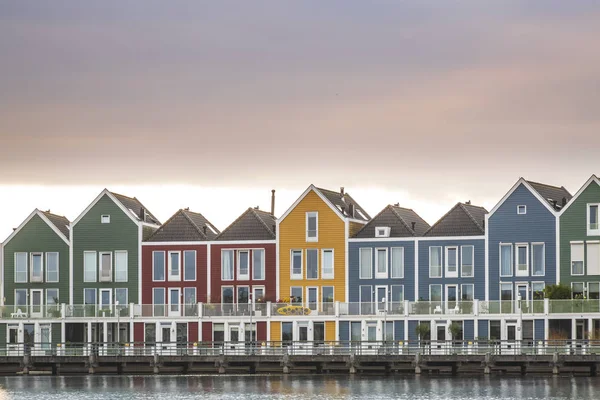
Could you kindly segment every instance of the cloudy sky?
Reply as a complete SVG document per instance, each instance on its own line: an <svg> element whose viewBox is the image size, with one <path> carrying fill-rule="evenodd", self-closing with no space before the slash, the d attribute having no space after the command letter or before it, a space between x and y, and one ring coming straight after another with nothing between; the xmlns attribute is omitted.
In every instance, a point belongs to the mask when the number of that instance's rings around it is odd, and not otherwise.
<svg viewBox="0 0 600 400"><path fill-rule="evenodd" d="M592 173L600 174L600 2L583 0L493 1L306 0L301 2L222 0L217 2L132 0L85 2L79 0L42 2L0 0L0 241L35 208L48 209L74 219L104 187L138 197L163 221L179 208L189 206L223 228L249 206L269 207L270 189L278 189L276 214L281 214L310 183L334 189L344 186L373 216L386 204L398 202L414 209L432 223L457 201L469 201L491 208L520 176L577 190Z"/></svg>

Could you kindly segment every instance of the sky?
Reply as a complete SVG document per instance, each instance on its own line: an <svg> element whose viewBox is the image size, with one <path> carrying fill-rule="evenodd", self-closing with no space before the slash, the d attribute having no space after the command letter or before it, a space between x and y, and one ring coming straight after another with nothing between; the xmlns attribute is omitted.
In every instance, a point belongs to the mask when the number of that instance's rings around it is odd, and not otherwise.
<svg viewBox="0 0 600 400"><path fill-rule="evenodd" d="M499 1L306 0L301 2L222 0L217 2L137 0L91 2L58 0L47 2L0 0L0 242L37 207L75 219L104 188L139 198L162 222L183 206L202 213L222 230L249 206L270 209L270 189L277 189L276 214L281 215L311 183L338 191L341 185L374 217L386 204L396 203L414 209L431 224L460 200L492 208L520 177L577 190L593 173L600 174L600 2L583 0Z"/></svg>

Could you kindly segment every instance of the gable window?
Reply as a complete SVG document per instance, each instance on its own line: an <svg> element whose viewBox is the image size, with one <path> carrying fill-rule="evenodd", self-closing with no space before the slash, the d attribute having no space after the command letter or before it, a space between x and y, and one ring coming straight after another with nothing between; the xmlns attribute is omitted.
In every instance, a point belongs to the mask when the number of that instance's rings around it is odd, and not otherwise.
<svg viewBox="0 0 600 400"><path fill-rule="evenodd" d="M43 282L43 253L31 253L31 282Z"/></svg>
<svg viewBox="0 0 600 400"><path fill-rule="evenodd" d="M322 279L334 279L334 253L333 249L323 249L322 252Z"/></svg>
<svg viewBox="0 0 600 400"><path fill-rule="evenodd" d="M384 279L388 278L388 265L387 248L377 248L375 253L376 261L375 259L376 265L376 271L375 275L376 279Z"/></svg>
<svg viewBox="0 0 600 400"><path fill-rule="evenodd" d="M516 272L516 276L527 276L529 273L529 251L528 244L516 244L516 265L517 267Z"/></svg>
<svg viewBox="0 0 600 400"><path fill-rule="evenodd" d="M396 247L391 249L391 278L399 279L403 278L404 272L404 247Z"/></svg>
<svg viewBox="0 0 600 400"><path fill-rule="evenodd" d="M306 279L318 279L318 249L307 249L306 252L307 262L307 266Z"/></svg>
<svg viewBox="0 0 600 400"><path fill-rule="evenodd" d="M461 277L473 277L474 265L474 246L470 245L465 246L461 246Z"/></svg>
<svg viewBox="0 0 600 400"><path fill-rule="evenodd" d="M444 248L446 251L446 277L458 277L458 247L454 246Z"/></svg>
<svg viewBox="0 0 600 400"><path fill-rule="evenodd" d="M187 250L183 252L184 270L184 281L196 281L196 250Z"/></svg>
<svg viewBox="0 0 600 400"><path fill-rule="evenodd" d="M234 270L234 254L233 250L222 250L222 254L221 261L222 259L221 272L221 280L233 280Z"/></svg>
<svg viewBox="0 0 600 400"><path fill-rule="evenodd" d="M506 277L510 277L513 273L512 260L512 244L500 244L500 276Z"/></svg>
<svg viewBox="0 0 600 400"><path fill-rule="evenodd" d="M571 275L584 275L584 245L582 241L577 243L571 243Z"/></svg>
<svg viewBox="0 0 600 400"><path fill-rule="evenodd" d="M587 275L600 275L600 241L587 241L586 246L587 244Z"/></svg>
<svg viewBox="0 0 600 400"><path fill-rule="evenodd" d="M15 253L15 283L27 283L28 275L27 257L27 253L23 252Z"/></svg>
<svg viewBox="0 0 600 400"><path fill-rule="evenodd" d="M596 236L600 235L600 231L599 218L600 217L599 212L600 204L596 203L597 204L588 204L587 211L587 236Z"/></svg>
<svg viewBox="0 0 600 400"><path fill-rule="evenodd" d="M256 249L252 251L253 255L253 280L265 280L265 250L261 249Z"/></svg>
<svg viewBox="0 0 600 400"><path fill-rule="evenodd" d="M306 212L306 241L309 242L318 241L318 212Z"/></svg>
<svg viewBox="0 0 600 400"><path fill-rule="evenodd" d="M238 255L237 280L249 280L249 251L245 250L243 251L238 251Z"/></svg>
<svg viewBox="0 0 600 400"><path fill-rule="evenodd" d="M97 282L97 259L96 252L88 251L84 251L84 282Z"/></svg>
<svg viewBox="0 0 600 400"><path fill-rule="evenodd" d="M429 249L429 274L430 278L442 278L442 247L438 246L431 246Z"/></svg>
<svg viewBox="0 0 600 400"><path fill-rule="evenodd" d="M518 205L517 208L517 214L523 215L521 214L526 214L527 208L526 210L526 205Z"/></svg>
<svg viewBox="0 0 600 400"><path fill-rule="evenodd" d="M109 252L101 252L100 255L100 279L99 277L100 282L108 282L112 281L112 254Z"/></svg>
<svg viewBox="0 0 600 400"><path fill-rule="evenodd" d="M165 281L165 251L153 251L153 281Z"/></svg>
<svg viewBox="0 0 600 400"><path fill-rule="evenodd" d="M46 282L59 282L59 252L50 252L46 254Z"/></svg>
<svg viewBox="0 0 600 400"><path fill-rule="evenodd" d="M390 235L390 227L376 227L375 230L375 237L389 237Z"/></svg>
<svg viewBox="0 0 600 400"><path fill-rule="evenodd" d="M101 222L102 224L106 224L110 223L110 215L101 215Z"/></svg>
<svg viewBox="0 0 600 400"><path fill-rule="evenodd" d="M372 248L360 248L359 252L360 254L359 261L360 279L372 279Z"/></svg>
<svg viewBox="0 0 600 400"><path fill-rule="evenodd" d="M176 251L172 251L174 252L169 252L169 263L168 270L169 268L168 281L181 281L181 269L180 256L180 252Z"/></svg>
<svg viewBox="0 0 600 400"><path fill-rule="evenodd" d="M303 258L302 254L303 254L302 250L291 250L291 279L303 279Z"/></svg>
<svg viewBox="0 0 600 400"><path fill-rule="evenodd" d="M115 251L115 282L128 282L128 251Z"/></svg>
<svg viewBox="0 0 600 400"><path fill-rule="evenodd" d="M545 243L532 243L531 247L532 255L532 276L545 276Z"/></svg>

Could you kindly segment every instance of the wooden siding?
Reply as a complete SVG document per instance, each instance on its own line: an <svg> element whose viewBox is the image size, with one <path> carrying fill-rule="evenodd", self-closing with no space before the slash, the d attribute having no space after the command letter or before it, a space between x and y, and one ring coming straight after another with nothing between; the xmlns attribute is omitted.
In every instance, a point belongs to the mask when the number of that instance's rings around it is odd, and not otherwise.
<svg viewBox="0 0 600 400"><path fill-rule="evenodd" d="M140 343L145 341L145 324L142 322L137 322L135 323L134 324L134 342Z"/></svg>
<svg viewBox="0 0 600 400"><path fill-rule="evenodd" d="M256 323L256 340L262 342L266 341L267 339L267 322L263 321Z"/></svg>
<svg viewBox="0 0 600 400"><path fill-rule="evenodd" d="M326 321L325 324L325 340L328 341L336 341L337 339L337 333L335 327L335 321Z"/></svg>
<svg viewBox="0 0 600 400"><path fill-rule="evenodd" d="M38 215L34 215L28 222L4 247L4 290L5 304L11 305L14 304L14 289L59 289L59 303L69 303L69 247L59 235ZM45 254L43 259L44 271L44 282L30 282L31 260L29 254L33 252L38 252L42 253L53 252L59 252L59 282L55 283L46 283L46 261ZM15 252L28 252L28 283L15 283ZM45 305L46 301L44 292L43 296Z"/></svg>
<svg viewBox="0 0 600 400"><path fill-rule="evenodd" d="M202 338L202 342L212 342L213 340L212 322L202 322L201 325Z"/></svg>
<svg viewBox="0 0 600 400"><path fill-rule="evenodd" d="M198 322L189 322L188 325L188 342L194 343L193 342L198 342Z"/></svg>
<svg viewBox="0 0 600 400"><path fill-rule="evenodd" d="M295 286L303 287L303 298L306 298L306 287L313 287L334 286L334 301L346 301L345 260L345 245L346 241L345 230L345 223L315 192L310 191L279 225L279 273L280 279L279 298L290 298L290 287ZM318 279L306 280L306 249L334 249L334 279L322 279L321 253L319 256ZM290 280L291 249L303 250L303 279ZM306 212L318 211L318 242L306 242ZM319 289L318 299L322 301L322 290Z"/></svg>
<svg viewBox="0 0 600 400"><path fill-rule="evenodd" d="M349 225L349 237L354 237L355 234L366 225L364 224L363 224L355 222L350 222Z"/></svg>
<svg viewBox="0 0 600 400"><path fill-rule="evenodd" d="M281 322L277 321L271 321L270 324L270 336L269 340L272 341L281 341Z"/></svg>
<svg viewBox="0 0 600 400"><path fill-rule="evenodd" d="M72 229L73 241L73 291L72 298L74 304L83 304L83 288L113 288L113 302L114 300L114 288L128 288L128 302L139 303L138 276L138 256L139 236L138 225L129 218L108 196L104 195L81 219ZM84 251L113 252L113 282L83 282L84 256ZM114 254L116 250L128 250L128 282L114 282ZM110 215L110 224L101 224L101 215Z"/></svg>

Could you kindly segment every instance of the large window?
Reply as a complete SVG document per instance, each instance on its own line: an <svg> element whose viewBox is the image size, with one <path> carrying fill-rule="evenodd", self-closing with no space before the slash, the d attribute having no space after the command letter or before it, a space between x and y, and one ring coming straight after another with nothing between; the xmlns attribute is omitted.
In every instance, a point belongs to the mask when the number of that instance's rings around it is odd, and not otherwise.
<svg viewBox="0 0 600 400"><path fill-rule="evenodd" d="M233 280L234 270L234 254L233 250L222 250L222 254L221 261L222 259L221 272L221 280Z"/></svg>
<svg viewBox="0 0 600 400"><path fill-rule="evenodd" d="M183 252L184 264L184 281L196 281L196 250L187 250Z"/></svg>
<svg viewBox="0 0 600 400"><path fill-rule="evenodd" d="M27 289L15 289L15 305L17 310L21 308L21 311L26 312L27 300Z"/></svg>
<svg viewBox="0 0 600 400"><path fill-rule="evenodd" d="M391 300L393 309L396 309L393 307L404 301L404 293L403 289L404 289L403 285L391 285Z"/></svg>
<svg viewBox="0 0 600 400"><path fill-rule="evenodd" d="M166 297L164 288L153 288L153 312L154 316L165 316L165 311Z"/></svg>
<svg viewBox="0 0 600 400"><path fill-rule="evenodd" d="M303 270L302 265L303 263L302 250L291 250L291 279L303 279Z"/></svg>
<svg viewBox="0 0 600 400"><path fill-rule="evenodd" d="M97 261L96 252L90 252L86 251L84 254L84 282L97 282Z"/></svg>
<svg viewBox="0 0 600 400"><path fill-rule="evenodd" d="M112 253L108 252L100 253L100 282L108 282L112 281Z"/></svg>
<svg viewBox="0 0 600 400"><path fill-rule="evenodd" d="M115 304L119 303L118 304L120 309L122 309L128 305L128 289L126 288L115 288Z"/></svg>
<svg viewBox="0 0 600 400"><path fill-rule="evenodd" d="M28 272L27 268L27 253L21 252L15 254L15 283L27 283Z"/></svg>
<svg viewBox="0 0 600 400"><path fill-rule="evenodd" d="M31 282L43 282L43 253L31 253Z"/></svg>
<svg viewBox="0 0 600 400"><path fill-rule="evenodd" d="M513 288L512 283L501 283L500 286L500 299L503 301L512 301L513 299Z"/></svg>
<svg viewBox="0 0 600 400"><path fill-rule="evenodd" d="M512 268L512 244L500 244L500 276L509 277L513 275Z"/></svg>
<svg viewBox="0 0 600 400"><path fill-rule="evenodd" d="M587 247L587 275L600 275L600 242L596 241L589 241L586 243Z"/></svg>
<svg viewBox="0 0 600 400"><path fill-rule="evenodd" d="M128 282L128 251L115 251L115 282Z"/></svg>
<svg viewBox="0 0 600 400"><path fill-rule="evenodd" d="M599 210L600 204L588 204L587 213L588 214L587 234L589 236L596 236L600 235L599 214Z"/></svg>
<svg viewBox="0 0 600 400"><path fill-rule="evenodd" d="M322 252L322 279L334 279L334 253L333 249L323 249Z"/></svg>
<svg viewBox="0 0 600 400"><path fill-rule="evenodd" d="M253 280L265 280L265 250L261 249L254 249L253 252Z"/></svg>
<svg viewBox="0 0 600 400"><path fill-rule="evenodd" d="M238 251L238 257L237 280L249 280L250 275L249 274L249 251L245 250L241 250L243 251Z"/></svg>
<svg viewBox="0 0 600 400"><path fill-rule="evenodd" d="M290 292L290 302L294 304L302 304L303 296L303 291L302 287L291 287Z"/></svg>
<svg viewBox="0 0 600 400"><path fill-rule="evenodd" d="M400 279L404 277L404 247L396 247L391 249L391 278Z"/></svg>
<svg viewBox="0 0 600 400"><path fill-rule="evenodd" d="M249 287L247 286L237 286L237 303L240 304L248 304L249 302Z"/></svg>
<svg viewBox="0 0 600 400"><path fill-rule="evenodd" d="M282 330L281 335L281 339L284 345L291 345L291 344L293 340L293 323L291 322L282 322L281 325Z"/></svg>
<svg viewBox="0 0 600 400"><path fill-rule="evenodd" d="M545 243L534 243L531 245L532 257L532 276L545 276Z"/></svg>
<svg viewBox="0 0 600 400"><path fill-rule="evenodd" d="M581 282L573 282L572 285L572 298L575 299L583 299L585 294L584 292L585 290L585 284Z"/></svg>
<svg viewBox="0 0 600 400"><path fill-rule="evenodd" d="M461 300L464 301L473 301L474 299L474 285L472 284L465 284L461 285Z"/></svg>
<svg viewBox="0 0 600 400"><path fill-rule="evenodd" d="M532 299L535 300L543 300L544 298L544 293L545 283L543 282L533 282L532 285Z"/></svg>
<svg viewBox="0 0 600 400"><path fill-rule="evenodd" d="M318 241L318 212L306 212L306 241L312 242L313 241Z"/></svg>
<svg viewBox="0 0 600 400"><path fill-rule="evenodd" d="M46 282L59 282L59 252L50 252L46 254Z"/></svg>
<svg viewBox="0 0 600 400"><path fill-rule="evenodd" d="M458 247L454 246L446 247L446 277L458 277Z"/></svg>
<svg viewBox="0 0 600 400"><path fill-rule="evenodd" d="M589 282L588 285L588 299L592 300L596 300L600 299L600 283L598 282Z"/></svg>
<svg viewBox="0 0 600 400"><path fill-rule="evenodd" d="M233 286L223 286L221 290L222 291L221 302L225 304L230 304L234 303L234 293Z"/></svg>
<svg viewBox="0 0 600 400"><path fill-rule="evenodd" d="M181 269L180 256L180 252L176 251L172 251L174 252L169 252L169 263L168 270L169 268L168 281L181 281Z"/></svg>
<svg viewBox="0 0 600 400"><path fill-rule="evenodd" d="M216 343L223 343L225 340L225 325L222 323L217 323L213 324L213 342Z"/></svg>
<svg viewBox="0 0 600 400"><path fill-rule="evenodd" d="M430 301L435 302L441 302L442 300L442 285L438 284L433 284L435 285L430 285Z"/></svg>
<svg viewBox="0 0 600 400"><path fill-rule="evenodd" d="M360 248L359 253L360 251L359 263L360 263L359 267L360 273L360 279L372 279L372 248Z"/></svg>
<svg viewBox="0 0 600 400"><path fill-rule="evenodd" d="M58 305L60 301L59 300L59 290L57 289L46 289L46 304L49 306L54 305Z"/></svg>
<svg viewBox="0 0 600 400"><path fill-rule="evenodd" d="M583 242L579 243L571 243L571 275L584 275L584 246Z"/></svg>
<svg viewBox="0 0 600 400"><path fill-rule="evenodd" d="M326 286L322 287L322 302L325 303L333 303L334 301L334 290L333 286Z"/></svg>
<svg viewBox="0 0 600 400"><path fill-rule="evenodd" d="M461 277L473 277L474 269L474 246L470 245L461 246Z"/></svg>
<svg viewBox="0 0 600 400"><path fill-rule="evenodd" d="M319 251L316 249L306 249L307 265L307 274L306 279L318 279L318 255Z"/></svg>
<svg viewBox="0 0 600 400"><path fill-rule="evenodd" d="M375 253L376 261L376 272L375 277L378 279L388 279L388 265L387 248L377 248Z"/></svg>
<svg viewBox="0 0 600 400"><path fill-rule="evenodd" d="M165 251L153 251L153 281L165 281Z"/></svg>
<svg viewBox="0 0 600 400"><path fill-rule="evenodd" d="M429 249L429 263L430 267L429 270L429 274L430 278L442 278L442 247L438 246L431 246Z"/></svg>
<svg viewBox="0 0 600 400"><path fill-rule="evenodd" d="M528 244L516 244L516 265L517 267L516 272L516 276L527 276L529 273L529 263Z"/></svg>

